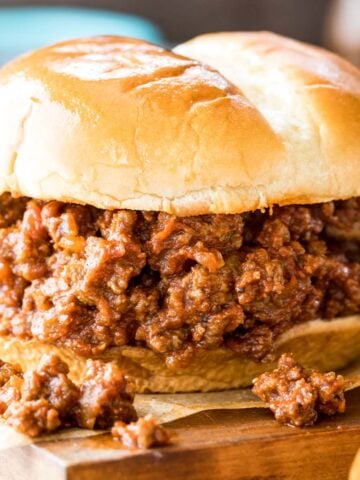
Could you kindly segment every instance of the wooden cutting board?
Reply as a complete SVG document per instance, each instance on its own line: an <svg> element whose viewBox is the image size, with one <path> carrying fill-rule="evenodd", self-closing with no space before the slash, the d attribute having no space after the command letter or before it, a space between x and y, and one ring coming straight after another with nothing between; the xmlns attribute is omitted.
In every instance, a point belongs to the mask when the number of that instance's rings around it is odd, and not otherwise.
<svg viewBox="0 0 360 480"><path fill-rule="evenodd" d="M236 410L223 410L204 412L173 422L169 425L174 434L174 445L165 448L146 451L130 451L122 448L107 435L83 439L53 441L16 448L0 452L0 480L11 480L197 480L307 480L347 480L352 461L360 445L360 389L348 393L348 413L333 419L324 420L314 427L305 429L296 429L278 425L269 411L262 409Z"/></svg>

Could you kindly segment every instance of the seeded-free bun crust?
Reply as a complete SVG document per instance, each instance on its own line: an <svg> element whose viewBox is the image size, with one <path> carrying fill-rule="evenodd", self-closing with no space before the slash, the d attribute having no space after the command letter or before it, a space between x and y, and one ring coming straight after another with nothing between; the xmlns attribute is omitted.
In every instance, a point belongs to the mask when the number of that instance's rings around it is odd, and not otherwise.
<svg viewBox="0 0 360 480"><path fill-rule="evenodd" d="M283 204L324 202L335 199L342 199L360 195L360 70L341 58L325 50L267 32L257 32L249 33L231 32L202 35L178 47L174 51L199 60L215 68L236 85L264 116L280 138L286 153L286 161L273 164L274 171L281 174L275 184L264 177L263 191L267 206L273 203ZM261 182L260 175L256 181Z"/></svg>
<svg viewBox="0 0 360 480"><path fill-rule="evenodd" d="M121 208L148 210L163 210L181 215L254 209L264 204L259 182L276 182L273 165L284 160L283 145L259 112L242 94L239 90L213 69L143 41L118 37L96 37L63 43L31 53L12 62L0 71L0 190L36 198L78 202L108 209Z"/></svg>
<svg viewBox="0 0 360 480"><path fill-rule="evenodd" d="M311 203L360 195L360 72L344 60L323 50L267 33L207 34L177 48L178 52L202 60L219 70L224 77L209 67L142 41L118 37L100 37L66 42L28 54L5 66L0 73L0 190L37 198L79 202L103 208L123 208L147 210L163 210L179 215L243 212L276 204Z"/></svg>

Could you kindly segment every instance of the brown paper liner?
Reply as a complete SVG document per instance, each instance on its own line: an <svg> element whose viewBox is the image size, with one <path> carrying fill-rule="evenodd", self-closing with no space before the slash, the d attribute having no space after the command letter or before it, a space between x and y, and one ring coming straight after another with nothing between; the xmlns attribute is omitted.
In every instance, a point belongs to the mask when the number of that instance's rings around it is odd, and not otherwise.
<svg viewBox="0 0 360 480"><path fill-rule="evenodd" d="M135 398L135 406L139 416L141 416L151 413L157 418L160 423L165 423L207 410L224 409L266 408L266 404L252 393L250 388L233 390L221 392L195 393L165 394L138 394ZM63 430L56 433L40 437L33 439L14 430L2 421L0 423L0 450L23 446L39 442L81 438L85 438L103 433L103 431L97 431L81 429L73 429ZM351 390L360 386L360 361L347 368L342 372L346 379L346 391Z"/></svg>

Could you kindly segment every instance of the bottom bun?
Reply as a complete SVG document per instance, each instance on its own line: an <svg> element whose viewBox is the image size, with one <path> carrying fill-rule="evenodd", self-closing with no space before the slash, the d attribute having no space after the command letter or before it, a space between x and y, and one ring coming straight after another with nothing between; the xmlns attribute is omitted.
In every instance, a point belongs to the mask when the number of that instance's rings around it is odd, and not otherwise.
<svg viewBox="0 0 360 480"><path fill-rule="evenodd" d="M134 347L113 347L97 358L107 361L116 361L127 375L134 381L136 392L141 393L149 392L166 393L225 390L249 386L255 376L275 366L275 360L284 352L293 353L296 359L305 366L323 371L332 370L339 370L360 357L360 314L330 321L316 320L295 326L279 337L276 343L274 363L258 363L237 356L229 350L223 349L210 350L199 353L187 368L175 371L167 368L163 357L146 348ZM70 375L74 382L81 383L85 368L86 358L77 355L71 350L43 343L36 340L22 340L3 336L0 340L0 359L9 362L19 363L24 370L35 369L42 354L51 353L58 354L70 366Z"/></svg>

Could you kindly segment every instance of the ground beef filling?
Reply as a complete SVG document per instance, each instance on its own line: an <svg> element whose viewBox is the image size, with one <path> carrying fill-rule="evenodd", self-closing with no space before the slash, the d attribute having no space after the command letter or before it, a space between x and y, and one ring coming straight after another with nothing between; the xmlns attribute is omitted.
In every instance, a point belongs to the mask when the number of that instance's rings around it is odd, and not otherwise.
<svg viewBox="0 0 360 480"><path fill-rule="evenodd" d="M155 417L150 414L140 418L135 422L128 424L121 421L117 421L112 428L111 432L114 439L122 442L123 445L130 448L148 449L148 448L165 446L169 444L171 439L170 431L159 424Z"/></svg>
<svg viewBox="0 0 360 480"><path fill-rule="evenodd" d="M35 370L23 373L20 367L0 361L0 415L4 416L8 424L20 432L34 437L66 427L97 428L109 428L117 421L128 423L137 419L137 414L132 404L133 396L125 378L116 364L112 363L106 364L97 360L88 360L85 376L81 385L75 385L68 376L69 372L68 365L57 356L52 354L43 356L39 364Z"/></svg>
<svg viewBox="0 0 360 480"><path fill-rule="evenodd" d="M330 416L345 412L345 380L341 375L337 375L333 372L321 373L315 370L305 370L290 354L283 354L279 360L278 368L271 372L266 372L254 380L253 392L268 404L277 421L284 424L300 427L313 425L316 421L319 414Z"/></svg>
<svg viewBox="0 0 360 480"><path fill-rule="evenodd" d="M197 350L225 346L238 354L261 361L270 358L274 338L295 324L320 317L328 319L360 312L360 199L305 206L277 207L270 211L248 213L236 215L211 215L179 218L164 213L120 210L110 211L53 201L47 202L21 198L15 199L8 194L0 196L0 335L12 335L66 346L83 355L95 355L112 346L133 345L144 346L165 356L169 365L175 368L186 365Z"/></svg>

